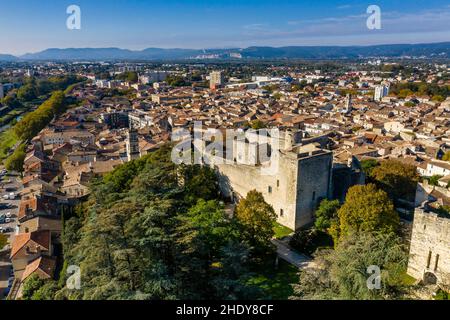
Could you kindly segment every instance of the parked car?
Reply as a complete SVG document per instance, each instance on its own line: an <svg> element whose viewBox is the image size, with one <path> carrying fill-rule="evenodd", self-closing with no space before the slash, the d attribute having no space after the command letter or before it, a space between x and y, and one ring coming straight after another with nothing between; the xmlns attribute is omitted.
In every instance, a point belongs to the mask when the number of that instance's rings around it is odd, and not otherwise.
<svg viewBox="0 0 450 320"><path fill-rule="evenodd" d="M1 215L0 218L0 224L2 224L6 223L6 217L3 215Z"/></svg>
<svg viewBox="0 0 450 320"><path fill-rule="evenodd" d="M13 230L12 228L6 227L0 227L0 233L5 233L12 232Z"/></svg>
<svg viewBox="0 0 450 320"><path fill-rule="evenodd" d="M6 218L11 218L12 216L11 212L7 212L5 215Z"/></svg>
<svg viewBox="0 0 450 320"><path fill-rule="evenodd" d="M7 209L11 208L11 204L9 203L0 203L0 210Z"/></svg>
<svg viewBox="0 0 450 320"><path fill-rule="evenodd" d="M12 218L5 218L5 223L10 223L14 220Z"/></svg>

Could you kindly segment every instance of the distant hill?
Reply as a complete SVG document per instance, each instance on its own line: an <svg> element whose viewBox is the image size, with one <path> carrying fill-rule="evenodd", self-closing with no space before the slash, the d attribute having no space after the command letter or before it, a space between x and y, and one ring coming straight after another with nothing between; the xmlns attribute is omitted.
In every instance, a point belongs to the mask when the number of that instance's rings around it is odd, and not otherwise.
<svg viewBox="0 0 450 320"><path fill-rule="evenodd" d="M450 41L444 43L422 44L400 44L386 45L364 46L306 46L302 47L296 46L275 48L271 47L251 47L242 50L241 54L245 57L250 58L294 58L317 59L349 58L372 57L397 57L408 56L419 57L421 56L450 58Z"/></svg>
<svg viewBox="0 0 450 320"><path fill-rule="evenodd" d="M4 54L0 54L0 61L13 61L17 60L17 57L16 57L12 55Z"/></svg>
<svg viewBox="0 0 450 320"><path fill-rule="evenodd" d="M53 48L35 53L29 53L19 57L8 55L0 55L0 60L12 61L17 59L26 60L148 60L201 59L228 59L232 58L255 59L344 59L378 57L405 57L450 58L450 42L442 43L420 44L400 44L365 46L299 46L277 47L250 47L242 49L231 48L227 49L172 49L150 48L136 51L117 48L71 48L63 49Z"/></svg>

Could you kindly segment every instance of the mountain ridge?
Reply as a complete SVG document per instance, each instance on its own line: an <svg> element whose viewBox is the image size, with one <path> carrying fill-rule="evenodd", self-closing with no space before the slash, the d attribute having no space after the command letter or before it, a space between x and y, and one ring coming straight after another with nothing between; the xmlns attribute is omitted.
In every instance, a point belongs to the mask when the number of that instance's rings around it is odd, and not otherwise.
<svg viewBox="0 0 450 320"><path fill-rule="evenodd" d="M231 58L256 59L346 59L376 57L402 57L406 56L417 57L429 57L450 58L450 42L440 42L438 43L406 44L388 44L364 46L285 46L281 47L261 46L252 46L245 48L211 49L192 49L172 48L166 49L153 47L140 50L133 50L114 47L94 48L49 48L42 51L16 56L5 54L0 54L0 60L5 61L30 60L169 60L178 59L182 60L189 59L227 59Z"/></svg>

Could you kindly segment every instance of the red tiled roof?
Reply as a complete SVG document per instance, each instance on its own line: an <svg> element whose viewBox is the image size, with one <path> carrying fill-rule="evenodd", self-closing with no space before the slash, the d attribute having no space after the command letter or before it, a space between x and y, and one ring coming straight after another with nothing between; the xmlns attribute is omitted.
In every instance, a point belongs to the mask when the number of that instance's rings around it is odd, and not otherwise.
<svg viewBox="0 0 450 320"><path fill-rule="evenodd" d="M28 264L26 267L22 276L22 281L23 281L36 271L39 269L46 277L47 278L52 278L55 270L56 262L55 260L49 257L43 256L41 256Z"/></svg>
<svg viewBox="0 0 450 320"><path fill-rule="evenodd" d="M10 257L13 258L17 253L21 249L26 245L32 242L35 245L40 247L45 250L50 250L50 231L46 230L41 231L37 231L30 233L22 233L15 236L12 243L11 253Z"/></svg>

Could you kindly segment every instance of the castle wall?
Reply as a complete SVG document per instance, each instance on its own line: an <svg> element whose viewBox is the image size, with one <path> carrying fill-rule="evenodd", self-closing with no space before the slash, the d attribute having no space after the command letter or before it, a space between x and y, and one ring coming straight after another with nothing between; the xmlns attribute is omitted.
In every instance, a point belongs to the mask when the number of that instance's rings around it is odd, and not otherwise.
<svg viewBox="0 0 450 320"><path fill-rule="evenodd" d="M255 189L263 194L265 200L272 205L277 215L277 221L281 224L295 230L305 225L312 223L314 218L313 214L320 200L328 197L331 180L332 155L328 152L316 150L314 154L308 152L302 156L292 152L280 152L278 169L270 175L265 175L261 165L256 166L240 164L215 164L219 177L220 188L226 196L231 196L231 190L244 198L248 192Z"/></svg>
<svg viewBox="0 0 450 320"><path fill-rule="evenodd" d="M450 219L441 217L434 213L426 212L421 208L417 208L414 215L414 218L407 273L417 279L423 280L426 273L434 274L437 278L437 284L450 285Z"/></svg>
<svg viewBox="0 0 450 320"><path fill-rule="evenodd" d="M219 174L219 182L222 192L227 196L231 196L231 190L236 193L241 197L245 197L249 191L256 190L262 193L266 201L272 205L277 215L277 221L282 224L292 229L295 229L296 203L297 173L297 165L295 160L283 157L280 157L279 166L279 170L273 175L268 175L262 174L262 167L242 164L216 164L215 166Z"/></svg>
<svg viewBox="0 0 450 320"><path fill-rule="evenodd" d="M295 229L302 227L311 223L314 221L314 213L321 200L329 197L332 171L332 157L331 153L323 153L319 155L316 155L299 160L299 165L297 181L297 193Z"/></svg>

